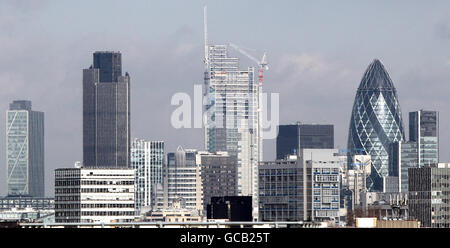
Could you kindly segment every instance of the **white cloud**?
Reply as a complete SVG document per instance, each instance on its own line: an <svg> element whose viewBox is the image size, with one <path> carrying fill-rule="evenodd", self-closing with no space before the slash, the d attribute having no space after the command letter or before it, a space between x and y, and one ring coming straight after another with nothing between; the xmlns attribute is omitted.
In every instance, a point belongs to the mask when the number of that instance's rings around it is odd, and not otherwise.
<svg viewBox="0 0 450 248"><path fill-rule="evenodd" d="M306 73L313 76L318 76L322 75L326 73L330 70L328 63L326 62L318 55L302 53L298 55L283 55L279 60L276 68L276 72L281 73L290 70L299 75L305 74Z"/></svg>

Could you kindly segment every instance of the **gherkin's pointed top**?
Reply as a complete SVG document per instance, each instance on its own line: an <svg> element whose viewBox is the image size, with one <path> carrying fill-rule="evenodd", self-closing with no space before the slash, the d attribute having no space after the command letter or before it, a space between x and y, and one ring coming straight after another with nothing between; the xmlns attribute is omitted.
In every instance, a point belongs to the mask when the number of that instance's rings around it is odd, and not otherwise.
<svg viewBox="0 0 450 248"><path fill-rule="evenodd" d="M372 61L372 65L374 63L381 64L382 65L381 61L377 58L376 58Z"/></svg>
<svg viewBox="0 0 450 248"><path fill-rule="evenodd" d="M395 88L389 75L381 61L378 59L374 59L372 63L370 64L365 72L363 77L359 86L359 89L378 89L383 90L381 89L390 90L394 90Z"/></svg>

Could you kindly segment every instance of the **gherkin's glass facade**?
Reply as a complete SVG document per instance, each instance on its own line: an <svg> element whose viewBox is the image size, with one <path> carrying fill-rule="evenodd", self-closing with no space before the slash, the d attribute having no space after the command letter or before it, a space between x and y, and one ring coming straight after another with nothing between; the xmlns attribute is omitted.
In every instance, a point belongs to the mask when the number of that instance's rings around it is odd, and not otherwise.
<svg viewBox="0 0 450 248"><path fill-rule="evenodd" d="M368 67L362 79L357 91L353 107L350 123L348 141L348 147L350 151L363 150L366 154L371 155L372 163L372 171L367 184L369 190L380 191L383 189L383 176L389 176L389 163L390 143L404 140L404 131L401 111L396 91L391 79L383 65L379 60L375 59Z"/></svg>

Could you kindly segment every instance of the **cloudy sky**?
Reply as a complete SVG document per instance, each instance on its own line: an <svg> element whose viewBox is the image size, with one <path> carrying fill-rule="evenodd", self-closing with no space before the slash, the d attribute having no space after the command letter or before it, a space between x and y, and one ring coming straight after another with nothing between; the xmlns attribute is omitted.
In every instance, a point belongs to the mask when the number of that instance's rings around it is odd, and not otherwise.
<svg viewBox="0 0 450 248"><path fill-rule="evenodd" d="M247 48L257 57L267 50L270 70L265 73L264 91L280 93L280 119L283 124L301 121L307 123L329 123L335 125L335 145L339 148L346 148L349 119L356 90L367 66L376 57L384 63L397 89L406 129L408 112L421 109L438 110L440 114L440 135L441 161L450 161L450 136L445 127L450 123L449 109L450 75L450 1L355 1L238 1L149 1L79 0L75 1L47 0L1 0L0 5L0 110L5 112L11 101L21 99L32 100L34 110L45 111L46 159L46 194L53 197L53 169L63 167L72 167L75 161L82 161L82 70L92 64L92 53L99 50L112 50L122 52L123 69L131 74L131 112L132 137L166 141L167 152L174 151L178 145L188 148L203 148L202 129L173 129L170 124L170 116L175 107L170 104L171 96L177 92L185 92L193 96L194 84L202 84L203 68L203 5L208 4L209 40L215 43L234 43ZM6 195L5 134L5 113L0 124L0 191L0 195ZM275 140L264 140L264 160L275 158ZM253 66L252 62L242 58L242 66Z"/></svg>

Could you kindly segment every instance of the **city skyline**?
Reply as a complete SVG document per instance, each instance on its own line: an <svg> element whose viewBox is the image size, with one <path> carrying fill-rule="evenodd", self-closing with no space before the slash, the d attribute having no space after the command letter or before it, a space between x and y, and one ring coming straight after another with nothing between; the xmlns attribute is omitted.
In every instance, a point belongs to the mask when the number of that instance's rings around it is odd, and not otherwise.
<svg viewBox="0 0 450 248"><path fill-rule="evenodd" d="M174 151L178 145L203 150L202 129L175 130L170 125L170 114L174 108L170 103L170 96L176 92L182 91L192 94L194 83L202 83L202 10L204 0L188 7L188 15L180 15L190 21L185 22L181 19L171 20L164 31L153 26L143 30L131 29L128 37L121 37L121 33L108 28L97 34L82 21L76 22L69 17L62 22L76 25L63 32L58 24L48 25L50 19L59 17L55 12L61 4L49 6L47 0L17 5L10 2L3 3L2 11L8 10L12 11L6 20L18 21L11 26L1 25L6 31L1 37L0 49L5 50L5 57L1 59L0 83L4 90L0 95L2 110L6 111L8 103L15 99L27 99L33 101L35 107L46 113L46 196L53 195L53 170L62 167L73 167L73 162L82 160L82 150L81 71L95 50L120 50L124 57L125 71L129 71L133 77L131 112L132 116L131 138L141 138L166 141L168 151ZM359 31L366 35L367 39L341 35L334 40L335 48L325 45L327 36L307 27L308 23L303 19L295 19L302 37L294 34L285 39L268 38L264 40L256 38L271 32L281 34L273 29L276 25L287 24L285 19L266 23L268 31L256 27L254 39L236 22L228 23L224 21L223 8L230 10L232 3L208 3L211 36L217 38L217 43L233 42L258 49L267 49L271 69L265 73L264 92L280 92L280 124L289 124L294 122L331 124L335 125L335 147L346 148L348 122L354 95L366 65L375 58L381 58L396 85L403 114L420 109L431 109L441 112L440 121L444 126L449 119L444 111L449 103L445 101L445 83L450 77L447 63L450 51L440 49L450 41L450 28L446 23L445 8L449 4L442 1L439 7L416 4L408 7L392 4L392 10L383 13L383 17L393 18L395 11L406 10L398 15L410 18L411 24L400 21L393 21L393 27L416 27L406 31L387 29L390 38L372 41L373 36L384 34L373 22L361 20L371 31L363 30L362 26L352 25L345 18L335 25L344 23L351 32ZM296 14L283 4L273 9L266 2L261 8L262 13L286 13L287 18L295 18ZM338 34L333 30L332 17L340 14L335 13L317 24L316 28L324 28L322 32L332 36ZM275 159L275 139L264 141L264 160ZM321 4L302 4L293 3L301 12L320 9ZM443 151L449 148L450 139L448 134L441 132L440 147ZM377 7L373 4L346 5L351 11ZM248 29L258 23L250 19L242 21ZM27 33L36 25L48 38L34 32ZM418 26L415 14L423 8L419 20L426 21ZM122 28L132 26L134 19L118 25ZM368 45L360 45L351 50L357 40L364 41ZM124 8L123 4L115 3L109 8L116 9ZM0 195L4 195L5 181L1 180ZM407 43L408 38L422 35L415 42ZM427 19L426 11L434 14L440 13L434 18ZM440 160L448 162L449 156L443 152ZM5 178L5 165L0 168L0 175ZM238 10L235 16L243 16L246 11ZM244 5L243 9L252 7L256 9L251 2ZM5 152L1 152L0 161L5 161ZM245 65L253 64L239 56ZM154 27L155 38L148 37ZM156 4L155 11L166 7ZM145 9L151 6L137 1ZM88 19L95 17L94 13L87 13ZM106 28L106 21L97 24ZM5 144L0 144L1 151L5 151ZM67 2L65 7L73 5L83 6ZM426 51L432 55L422 57ZM33 22L30 18L42 17ZM223 34L213 29L224 30ZM387 43L396 45L392 49ZM97 2L93 7L100 7ZM0 128L5 129L4 122Z"/></svg>

